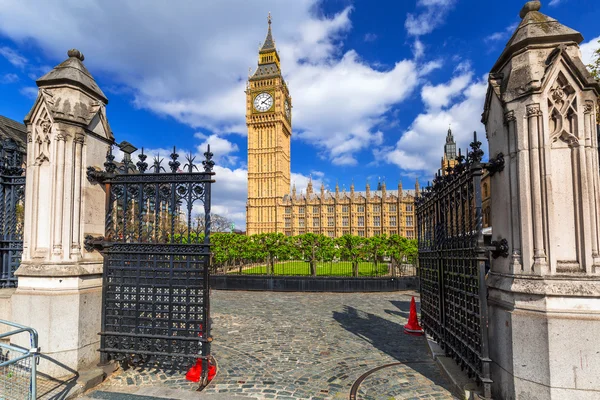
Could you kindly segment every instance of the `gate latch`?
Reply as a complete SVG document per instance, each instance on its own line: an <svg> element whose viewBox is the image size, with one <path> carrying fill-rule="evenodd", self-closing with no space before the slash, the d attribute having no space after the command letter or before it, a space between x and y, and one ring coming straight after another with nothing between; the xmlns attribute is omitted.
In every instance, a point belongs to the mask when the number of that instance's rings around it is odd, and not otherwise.
<svg viewBox="0 0 600 400"><path fill-rule="evenodd" d="M101 251L103 250L105 246L106 241L105 243L104 237L101 236L95 237L91 235L86 235L84 241L84 247L87 252L91 252L95 250Z"/></svg>
<svg viewBox="0 0 600 400"><path fill-rule="evenodd" d="M490 249L492 257L495 259L501 256L505 258L507 258L509 254L509 247L507 239L502 239L498 241L493 241L492 240Z"/></svg>

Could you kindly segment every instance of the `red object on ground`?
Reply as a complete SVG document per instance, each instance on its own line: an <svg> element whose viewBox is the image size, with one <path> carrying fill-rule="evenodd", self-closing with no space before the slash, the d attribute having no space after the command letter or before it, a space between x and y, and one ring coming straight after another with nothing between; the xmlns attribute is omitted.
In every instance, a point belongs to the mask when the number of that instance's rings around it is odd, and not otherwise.
<svg viewBox="0 0 600 400"><path fill-rule="evenodd" d="M422 327L419 325L416 308L416 304L414 295L411 300L410 310L408 323L404 327L404 333L413 335L420 336L424 334Z"/></svg>
<svg viewBox="0 0 600 400"><path fill-rule="evenodd" d="M186 374L186 380L194 382L199 382L202 374L202 359L197 359L196 364L190 368ZM209 383L213 379L216 374L216 367L209 358L208 363L208 374L207 378ZM203 326L204 325L200 324L199 328L199 337L203 337Z"/></svg>
<svg viewBox="0 0 600 400"><path fill-rule="evenodd" d="M199 382L200 378L202 374L202 360L198 358L196 364L190 368L186 374L186 380L194 382ZM208 364L208 378L209 383L213 379L216 374L216 366L212 364L209 359Z"/></svg>

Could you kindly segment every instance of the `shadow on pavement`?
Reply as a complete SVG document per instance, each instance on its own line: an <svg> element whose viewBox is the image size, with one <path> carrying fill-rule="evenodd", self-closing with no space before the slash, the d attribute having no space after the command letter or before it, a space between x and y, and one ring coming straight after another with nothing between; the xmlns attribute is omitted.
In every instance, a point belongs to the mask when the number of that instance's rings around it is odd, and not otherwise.
<svg viewBox="0 0 600 400"><path fill-rule="evenodd" d="M38 371L37 374L37 398L45 400L61 400L66 399L77 384L79 374L74 370L46 355L40 353L40 357L64 369L65 376L59 378L55 378Z"/></svg>
<svg viewBox="0 0 600 400"><path fill-rule="evenodd" d="M376 348L392 357L438 385L450 392L452 388L437 368L430 368L434 362L429 353L425 336L412 336L403 333L403 326L371 313L346 305L343 312L334 312L333 317L344 329L370 343ZM392 301L394 305L399 308L401 312L385 310L390 314L396 314L407 317L410 305L409 301Z"/></svg>

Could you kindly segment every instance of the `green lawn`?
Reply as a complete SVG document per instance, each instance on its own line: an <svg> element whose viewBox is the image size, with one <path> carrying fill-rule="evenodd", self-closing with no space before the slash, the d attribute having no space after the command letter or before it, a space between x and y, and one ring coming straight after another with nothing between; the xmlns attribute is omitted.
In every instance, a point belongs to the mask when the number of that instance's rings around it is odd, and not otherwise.
<svg viewBox="0 0 600 400"><path fill-rule="evenodd" d="M310 263L302 261L288 261L276 263L274 269L274 275L310 276ZM352 276L352 262L340 261L342 262L331 262L317 263L317 276ZM359 276L379 276L386 275L388 271L387 263L380 263L376 266L371 262L359 262ZM242 270L242 274L255 275L266 274L267 267L263 265ZM235 269L230 273L237 273L240 271Z"/></svg>

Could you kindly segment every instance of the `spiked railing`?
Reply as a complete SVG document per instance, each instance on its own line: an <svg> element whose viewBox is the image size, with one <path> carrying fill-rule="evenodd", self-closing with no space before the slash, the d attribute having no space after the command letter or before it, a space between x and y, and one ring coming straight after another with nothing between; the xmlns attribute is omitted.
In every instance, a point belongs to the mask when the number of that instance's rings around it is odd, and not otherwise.
<svg viewBox="0 0 600 400"><path fill-rule="evenodd" d="M418 246L419 250L419 274L421 285L421 309L423 326L426 332L434 338L455 361L483 386L484 394L489 397L491 388L490 365L488 350L488 329L487 292L485 281L486 249L483 244L482 217L481 178L485 167L492 166L496 172L501 171L501 155L492 163L482 163L484 152L475 132L473 139L464 156L460 149L453 166L448 163L444 175L437 173L432 183L428 183L416 201Z"/></svg>
<svg viewBox="0 0 600 400"><path fill-rule="evenodd" d="M209 297L211 190L214 162L209 148L204 155L202 172L196 164L196 157L188 153L183 170L176 147L172 149L165 169L165 159L158 154L154 156L151 165L147 162L148 156L142 147L135 163L130 158L137 149L124 141L119 146L124 153L123 160L116 163L112 147L108 150L103 170L88 168L88 180L106 186L106 204L105 235L98 238L86 237L85 246L86 251L100 250L104 257L103 313L100 351L104 356L125 364L156 366L185 370L199 359L203 359L203 371L208 371L207 361L210 357L210 340ZM200 232L193 224L193 213L204 213L205 224ZM124 315L122 307L127 307L128 312Z"/></svg>

